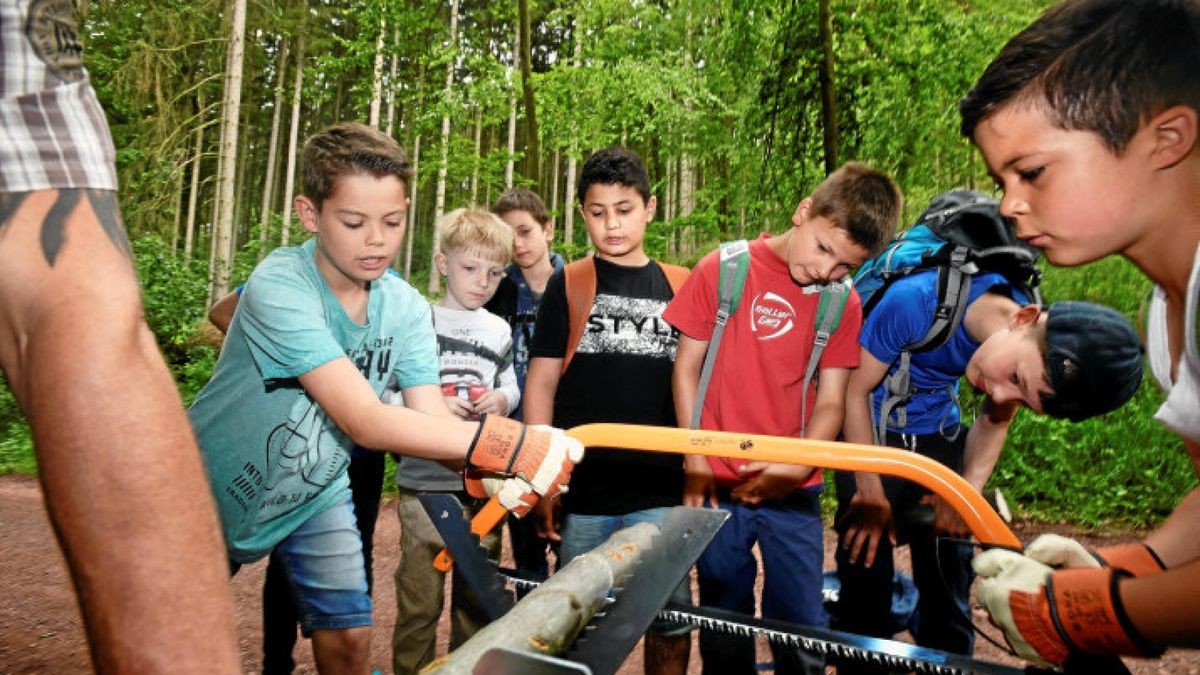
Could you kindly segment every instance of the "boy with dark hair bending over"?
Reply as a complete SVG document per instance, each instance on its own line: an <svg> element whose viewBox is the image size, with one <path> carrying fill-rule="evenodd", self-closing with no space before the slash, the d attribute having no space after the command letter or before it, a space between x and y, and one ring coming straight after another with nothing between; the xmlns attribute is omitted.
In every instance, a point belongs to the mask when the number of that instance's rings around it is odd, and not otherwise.
<svg viewBox="0 0 1200 675"><path fill-rule="evenodd" d="M296 198L297 215L314 238L297 247L276 249L258 266L248 280L212 378L190 409L222 520L228 554L235 566L257 560L278 548L295 595L303 632L313 638L314 657L321 673L364 673L369 646L371 611L360 541L351 504L346 469L353 445L457 463L491 473L512 472L498 495L509 510L526 511L542 496L558 494L583 448L556 430L528 429L504 418L487 416L480 422L456 421L446 407L438 382L436 347L427 303L411 286L385 271L403 239L409 169L404 153L388 136L362 124L344 123L322 130L305 144L302 166L304 194ZM405 408L383 404L380 393L393 381L403 394Z"/></svg>
<svg viewBox="0 0 1200 675"><path fill-rule="evenodd" d="M1200 468L1200 351L1197 347L1197 308L1200 292L1200 5L1196 0L1087 0L1059 4L1008 42L960 105L963 133L979 146L989 170L1004 193L1000 211L1015 220L1019 236L1041 249L1052 264L1074 267L1119 252L1157 284L1149 305L1146 336L1151 372L1168 394L1156 417L1183 438L1191 458ZM1193 489L1164 523L1142 542L1091 552L1067 538L1046 536L1031 543L1023 556L1009 551L988 551L974 558L974 568L983 578L976 593L1017 652L1029 660L1062 664L1075 654L1159 655L1166 646L1200 645L1200 489Z"/></svg>
<svg viewBox="0 0 1200 675"><path fill-rule="evenodd" d="M977 490L982 491L1002 449L1010 425L1021 405L1043 414L1077 421L1116 409L1136 393L1141 380L1142 358L1139 337L1126 319L1111 308L1084 302L1061 302L1044 311L999 273L982 272L972 277L963 319L943 344L931 350L911 352L909 374L914 392L903 408L903 416L887 413L888 391L882 383L897 370L905 349L920 342L932 327L939 298L936 268L901 278L887 289L862 324L860 366L851 375L847 386L844 441L862 444L877 442L927 456L959 472ZM918 645L969 655L975 647L969 593L974 577L969 566L973 548L963 541L971 535L957 514L927 490L906 480L869 473L836 473L838 511L835 520L841 542L836 555L840 587L836 629L890 639L894 628L889 622L894 570L892 551L898 539L909 545L914 580L918 591L917 622L910 628ZM979 417L969 426L961 421L957 401L958 381L964 376L987 397ZM843 662L838 673L883 672L879 669ZM886 438L876 439L873 429L881 414L888 414ZM945 201L934 200L925 214L945 213ZM995 216L995 200L975 202L989 206Z"/></svg>
<svg viewBox="0 0 1200 675"><path fill-rule="evenodd" d="M706 255L663 316L682 333L673 376L677 424L689 427L695 406L701 405L700 429L835 440L842 426L846 380L858 361L857 340L862 308L857 294L849 286L842 316L818 361L818 378L805 379L816 334L815 320L824 284L847 284L846 275L887 243L896 229L901 209L901 192L888 176L861 163L849 163L833 173L799 203L786 233L762 236L749 244L749 266L739 304L728 320L703 402L696 400L705 355L714 332L718 305L719 251ZM698 561L700 603L752 615L757 568L752 549L757 541L765 567L762 606L763 616L813 626L825 624L822 602L823 527L820 511L821 471L807 466L759 463L687 455L684 505L722 507L732 514ZM700 647L706 675L739 675L756 673L754 640L722 636L701 630ZM773 649L776 673L823 672L823 663L789 649ZM812 403L802 412L801 399Z"/></svg>

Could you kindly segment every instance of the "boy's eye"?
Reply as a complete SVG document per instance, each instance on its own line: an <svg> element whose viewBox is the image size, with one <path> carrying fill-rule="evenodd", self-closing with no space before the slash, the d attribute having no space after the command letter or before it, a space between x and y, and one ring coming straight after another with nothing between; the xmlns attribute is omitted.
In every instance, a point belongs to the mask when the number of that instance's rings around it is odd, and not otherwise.
<svg viewBox="0 0 1200 675"><path fill-rule="evenodd" d="M503 270L498 269L494 269L489 271L489 276L493 279L500 279L503 275Z"/></svg>
<svg viewBox="0 0 1200 675"><path fill-rule="evenodd" d="M1009 381L1015 385L1020 386L1020 379L1017 373L1013 372L1010 376Z"/></svg>
<svg viewBox="0 0 1200 675"><path fill-rule="evenodd" d="M391 228L398 228L403 226L403 223L400 221L388 221L384 224Z"/></svg>
<svg viewBox="0 0 1200 675"><path fill-rule="evenodd" d="M1035 181L1042 173L1045 168L1041 166L1030 169L1018 171L1018 175L1023 181L1030 182Z"/></svg>
<svg viewBox="0 0 1200 675"><path fill-rule="evenodd" d="M363 225L362 221L358 222L343 221L344 226L350 229L357 229Z"/></svg>

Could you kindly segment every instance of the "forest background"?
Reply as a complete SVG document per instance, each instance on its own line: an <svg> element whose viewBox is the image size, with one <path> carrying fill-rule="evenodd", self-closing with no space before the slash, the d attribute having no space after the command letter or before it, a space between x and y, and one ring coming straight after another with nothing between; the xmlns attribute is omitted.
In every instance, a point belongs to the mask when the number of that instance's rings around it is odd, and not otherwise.
<svg viewBox="0 0 1200 675"><path fill-rule="evenodd" d="M208 305L243 280L267 251L304 239L292 212L298 149L306 136L335 121L356 120L380 127L407 148L416 172L407 240L393 267L430 298L440 293L438 275L430 275L434 223L445 210L471 204L489 205L508 185L527 185L544 196L557 224L555 249L572 259L587 252L587 236L573 208L578 165L592 150L619 143L646 157L660 207L646 244L653 257L690 265L722 241L784 229L797 201L830 170L848 160L866 161L893 174L906 193L905 222L910 224L932 195L955 186L993 190L980 157L958 131L957 102L1003 43L1050 4L1044 0L524 0L514 2L373 0L78 0L86 65L106 111L117 147L122 211L134 246L147 317L187 402L210 377L217 351L203 329ZM1162 395L1147 378L1135 400L1117 413L1078 424L1019 414L992 481L1023 516L1090 527L1142 527L1158 523L1197 480L1180 442L1152 419ZM1134 318L1151 285L1130 264L1116 257L1074 271L1043 267L1046 300L1079 299L1104 302ZM0 473L36 473L28 429L6 383L0 387ZM968 418L980 402L963 394Z"/></svg>

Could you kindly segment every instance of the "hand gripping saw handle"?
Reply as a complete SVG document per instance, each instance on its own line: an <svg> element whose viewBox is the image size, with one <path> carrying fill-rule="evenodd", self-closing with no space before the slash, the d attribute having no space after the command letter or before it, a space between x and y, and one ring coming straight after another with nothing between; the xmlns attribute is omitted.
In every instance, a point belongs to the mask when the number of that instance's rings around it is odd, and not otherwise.
<svg viewBox="0 0 1200 675"><path fill-rule="evenodd" d="M690 454L802 465L845 471L868 472L899 477L916 483L936 494L955 510L981 545L1021 551L1022 544L981 495L957 473L932 459L912 452L887 447L810 439L627 424L598 423L582 425L566 430L566 434L578 440L586 447L601 447L677 454ZM504 519L506 512L494 495L472 520L471 531L481 536L491 531ZM434 565L445 564L443 571L450 569L450 555L443 549Z"/></svg>

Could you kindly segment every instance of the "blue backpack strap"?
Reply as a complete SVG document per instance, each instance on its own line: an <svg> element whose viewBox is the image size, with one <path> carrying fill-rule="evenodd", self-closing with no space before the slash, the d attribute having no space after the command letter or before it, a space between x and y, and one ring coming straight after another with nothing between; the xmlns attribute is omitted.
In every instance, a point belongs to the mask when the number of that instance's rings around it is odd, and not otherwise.
<svg viewBox="0 0 1200 675"><path fill-rule="evenodd" d="M738 306L748 271L749 259L749 244L745 239L721 244L719 257L718 304L713 334L708 343L706 350L691 417L690 427L698 430L703 405L722 337L729 318Z"/></svg>
<svg viewBox="0 0 1200 675"><path fill-rule="evenodd" d="M824 284L820 291L820 297L815 322L815 337L803 382L801 408L802 434L806 431L807 419L807 396L810 382L816 374L820 359L831 336L838 328L852 285L851 279L847 278Z"/></svg>

